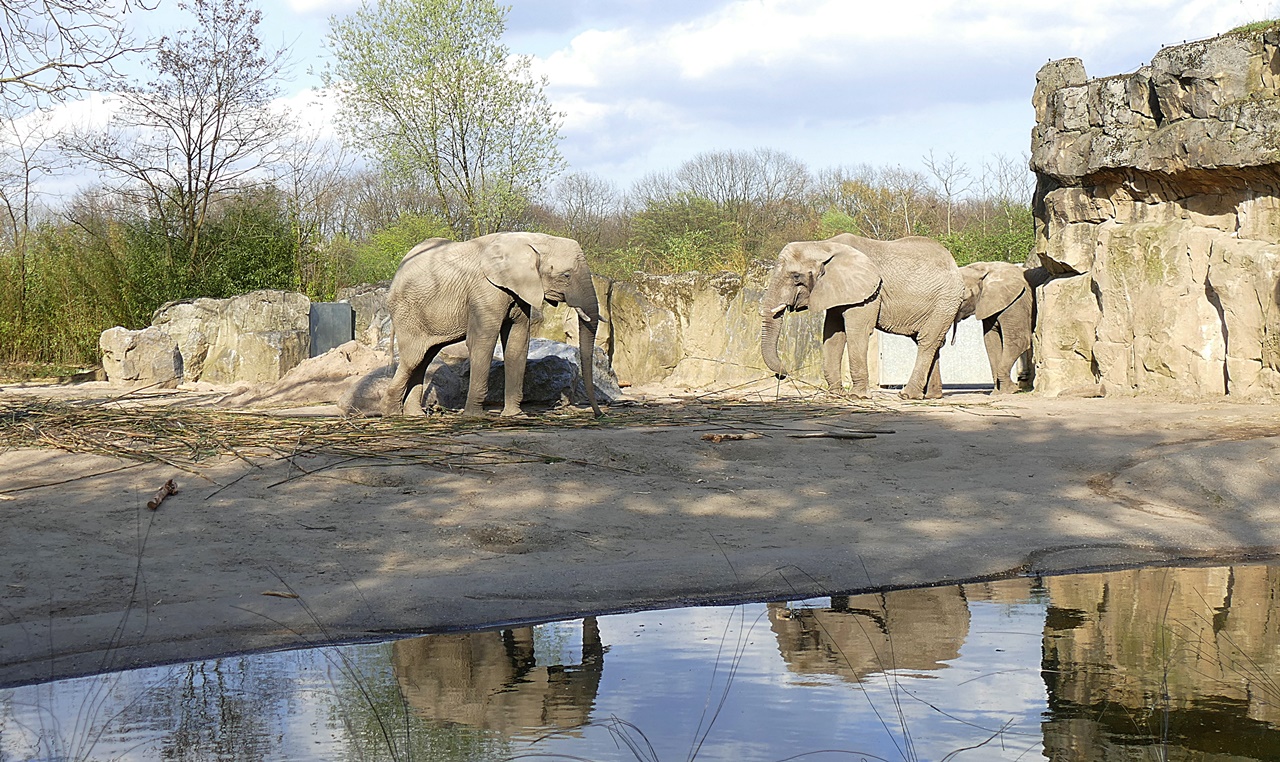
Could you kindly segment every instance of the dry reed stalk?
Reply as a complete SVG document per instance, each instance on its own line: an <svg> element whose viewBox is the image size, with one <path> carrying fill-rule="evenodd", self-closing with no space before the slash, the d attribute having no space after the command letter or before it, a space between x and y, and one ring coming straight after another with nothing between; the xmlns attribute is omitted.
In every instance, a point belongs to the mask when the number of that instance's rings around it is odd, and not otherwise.
<svg viewBox="0 0 1280 762"><path fill-rule="evenodd" d="M766 402L705 395L675 404L636 403L614 406L602 420L574 407L548 411L532 419L466 419L451 415L423 417L361 418L273 415L257 412L178 407L162 402L83 401L75 402L21 398L0 401L0 449L41 448L107 456L133 461L162 463L199 476L198 463L230 455L257 469L256 460L289 461L298 473L289 472L286 482L357 460L487 472L496 466L547 461L554 456L519 447L467 440L470 434L529 430L746 424L770 425L769 419L825 417L874 410L875 406L839 399ZM297 465L301 456L330 456L341 460L308 470ZM618 466L571 459L575 465L627 472Z"/></svg>

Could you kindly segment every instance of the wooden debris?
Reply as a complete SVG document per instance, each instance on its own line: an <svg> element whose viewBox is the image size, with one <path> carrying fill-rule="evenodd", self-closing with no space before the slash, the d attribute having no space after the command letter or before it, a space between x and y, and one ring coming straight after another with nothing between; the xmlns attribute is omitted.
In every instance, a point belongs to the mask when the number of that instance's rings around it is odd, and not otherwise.
<svg viewBox="0 0 1280 762"><path fill-rule="evenodd" d="M152 510L156 510L167 497L177 493L177 488L175 482L170 478L156 493L154 497L146 504L148 509Z"/></svg>
<svg viewBox="0 0 1280 762"><path fill-rule="evenodd" d="M717 443L725 441L737 441L750 440L762 438L763 434L747 431L749 432L712 432L706 433L701 436L701 440Z"/></svg>
<svg viewBox="0 0 1280 762"><path fill-rule="evenodd" d="M791 438L800 438L805 439L824 438L857 440L877 438L875 433L818 431L820 432L812 432L792 434L786 435Z"/></svg>

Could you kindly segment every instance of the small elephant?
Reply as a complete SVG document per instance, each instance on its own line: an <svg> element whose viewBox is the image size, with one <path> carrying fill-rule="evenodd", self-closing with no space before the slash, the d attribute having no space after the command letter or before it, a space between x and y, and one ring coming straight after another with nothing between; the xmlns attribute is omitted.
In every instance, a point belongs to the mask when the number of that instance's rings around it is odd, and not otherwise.
<svg viewBox="0 0 1280 762"><path fill-rule="evenodd" d="M981 320L985 345L994 382L993 394L1005 394L1016 390L1016 384L1011 378L1011 369L1020 356L1030 347L1033 324L1034 290L1028 280L1028 271L1020 265L1004 262L978 262L959 268L964 284L964 295L955 322L974 316Z"/></svg>
<svg viewBox="0 0 1280 762"><path fill-rule="evenodd" d="M867 342L873 329L910 337L918 344L914 370L899 396L909 399L936 398L942 394L938 355L962 297L962 280L950 251L934 240L916 236L885 242L843 233L825 241L792 243L784 248L772 272L767 290L761 301L761 351L768 369L785 377L777 351L780 316L785 312L811 308L826 310L823 332L823 374L832 392L841 390L840 359L847 346L853 396L868 396Z"/></svg>
<svg viewBox="0 0 1280 762"><path fill-rule="evenodd" d="M592 373L594 343L600 318L594 283L579 243L570 239L534 233L496 233L460 243L438 238L425 240L406 253L391 283L387 301L400 362L383 400L384 415L403 414L409 389L422 385L427 367L444 346L467 340L471 369L464 415L481 417L488 388L488 371L498 339L503 340L505 377L503 416L520 416L531 324L540 320L543 301L572 305L578 314L580 363L586 394L596 416L601 415L596 399ZM422 400L412 400L415 410Z"/></svg>

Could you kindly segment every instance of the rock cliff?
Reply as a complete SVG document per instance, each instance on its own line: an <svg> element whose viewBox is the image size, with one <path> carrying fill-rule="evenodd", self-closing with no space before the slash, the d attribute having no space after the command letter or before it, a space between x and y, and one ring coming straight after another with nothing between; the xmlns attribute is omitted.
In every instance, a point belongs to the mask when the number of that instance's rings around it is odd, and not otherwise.
<svg viewBox="0 0 1280 762"><path fill-rule="evenodd" d="M1134 73L1089 79L1079 58L1049 62L1039 71L1033 99L1037 121L1032 140L1031 169L1037 174L1035 259L1056 277L1039 288L1035 343L1036 389L1051 394L1082 385L1103 383L1109 392L1268 397L1280 394L1280 85L1280 28L1248 33L1235 33L1163 49Z"/></svg>

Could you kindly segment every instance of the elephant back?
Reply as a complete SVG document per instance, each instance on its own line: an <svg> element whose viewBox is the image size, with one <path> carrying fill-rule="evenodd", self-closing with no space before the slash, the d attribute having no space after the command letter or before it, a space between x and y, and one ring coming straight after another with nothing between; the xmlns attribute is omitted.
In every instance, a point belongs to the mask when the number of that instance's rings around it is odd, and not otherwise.
<svg viewBox="0 0 1280 762"><path fill-rule="evenodd" d="M938 325L949 326L961 303L963 296L963 281L958 267L949 251L936 240L915 236L888 241L880 241L842 233L831 240L852 246L866 254L879 271L882 279L881 312L878 327L887 332L912 335L924 329L935 330Z"/></svg>

